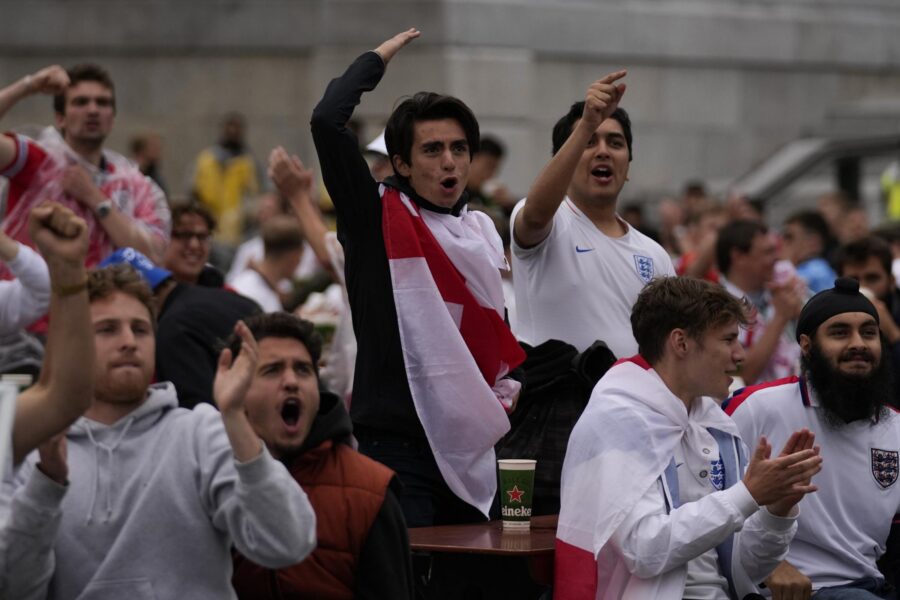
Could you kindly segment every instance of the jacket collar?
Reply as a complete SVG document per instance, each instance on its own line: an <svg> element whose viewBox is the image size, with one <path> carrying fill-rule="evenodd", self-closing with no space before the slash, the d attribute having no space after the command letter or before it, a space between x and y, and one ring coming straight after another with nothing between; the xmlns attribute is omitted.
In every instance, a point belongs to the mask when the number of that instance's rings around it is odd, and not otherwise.
<svg viewBox="0 0 900 600"><path fill-rule="evenodd" d="M384 184L399 190L411 198L416 204L420 208L441 214L450 214L454 216L459 216L462 210L468 202L469 196L468 191L464 190L462 194L453 207L448 208L434 204L418 195L414 189L409 185L408 180L397 176L390 176L384 179Z"/></svg>

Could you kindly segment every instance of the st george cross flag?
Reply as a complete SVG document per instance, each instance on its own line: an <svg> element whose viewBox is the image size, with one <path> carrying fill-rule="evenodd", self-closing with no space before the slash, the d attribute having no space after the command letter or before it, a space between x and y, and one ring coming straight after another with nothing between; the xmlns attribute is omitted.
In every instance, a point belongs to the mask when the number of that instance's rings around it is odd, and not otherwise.
<svg viewBox="0 0 900 600"><path fill-rule="evenodd" d="M687 438L690 447L702 447L710 427L738 437L737 426L711 398L698 398L689 415L683 402L671 391L643 357L635 356L616 363L598 383L584 412L572 431L562 472L561 489L561 507L557 532L554 597L567 600L584 599L655 598L664 596L653 585L666 585L656 580L641 581L630 573L618 552L607 544L614 532L664 471L674 454L675 446Z"/></svg>
<svg viewBox="0 0 900 600"><path fill-rule="evenodd" d="M445 481L455 494L487 515L496 491L496 472L494 445L509 429L508 417L492 389L501 378L524 361L525 355L502 318L502 292L499 307L490 300L500 288L499 272L495 264L471 252L465 265L455 265L412 201L395 188L382 185L383 229L387 256L389 261L404 362L414 405ZM477 223L468 229L458 222L461 217L445 216L455 221L442 229L439 235L460 237L459 243L449 239L445 244L456 244L455 253L468 242L484 244L477 234ZM448 232L449 227L462 227L456 233Z"/></svg>

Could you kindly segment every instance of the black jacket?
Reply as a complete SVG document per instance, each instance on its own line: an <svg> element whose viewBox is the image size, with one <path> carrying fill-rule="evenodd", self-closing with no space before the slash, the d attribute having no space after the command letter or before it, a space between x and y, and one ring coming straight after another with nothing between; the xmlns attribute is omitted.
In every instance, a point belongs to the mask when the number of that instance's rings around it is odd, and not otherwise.
<svg viewBox="0 0 900 600"><path fill-rule="evenodd" d="M170 381L175 385L180 406L191 408L201 402L213 403L212 392L219 354L224 342L231 334L237 321L262 311L253 300L224 289L178 283L169 294L160 310L156 339L156 360L157 380Z"/></svg>

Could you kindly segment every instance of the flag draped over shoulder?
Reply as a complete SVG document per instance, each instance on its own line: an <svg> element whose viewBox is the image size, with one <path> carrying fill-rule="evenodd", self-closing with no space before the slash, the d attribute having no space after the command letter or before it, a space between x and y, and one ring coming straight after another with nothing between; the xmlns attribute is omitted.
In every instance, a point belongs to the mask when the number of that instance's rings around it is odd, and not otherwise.
<svg viewBox="0 0 900 600"><path fill-rule="evenodd" d="M485 239L485 228L492 225L485 214L464 212L459 218L451 215L424 215L406 195L394 188L382 185L383 229L406 372L414 405L445 481L457 496L487 514L496 491L496 470L493 446L509 429L509 421L492 388L511 370L523 362L526 356L503 320L503 303L496 248Z"/></svg>
<svg viewBox="0 0 900 600"><path fill-rule="evenodd" d="M683 402L671 392L659 376L642 357L636 356L618 362L607 372L594 389L588 405L572 432L562 472L561 507L557 534L554 597L566 599L620 598L632 578L616 553L606 545L612 535L642 497L662 474L673 457L675 448L683 439L703 436L709 427L738 437L736 425L711 398L697 398L689 416ZM703 447L687 439L688 444L694 447Z"/></svg>

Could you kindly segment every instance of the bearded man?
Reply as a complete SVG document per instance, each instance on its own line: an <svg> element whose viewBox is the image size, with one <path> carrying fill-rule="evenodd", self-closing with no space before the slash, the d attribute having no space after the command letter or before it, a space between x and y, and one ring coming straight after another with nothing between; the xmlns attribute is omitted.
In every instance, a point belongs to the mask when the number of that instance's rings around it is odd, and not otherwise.
<svg viewBox="0 0 900 600"><path fill-rule="evenodd" d="M802 375L750 387L735 394L724 407L736 422L744 439L755 440L764 435L776 447L799 427L813 430L825 461L816 479L818 493L805 496L800 503L798 529L786 559L766 581L773 598L853 599L896 598L875 563L885 551L893 517L900 509L900 487L897 483L900 460L900 417L886 405L892 397L892 376L879 327L879 312L859 290L858 281L840 277L833 288L816 294L803 308L796 329L802 355Z"/></svg>

